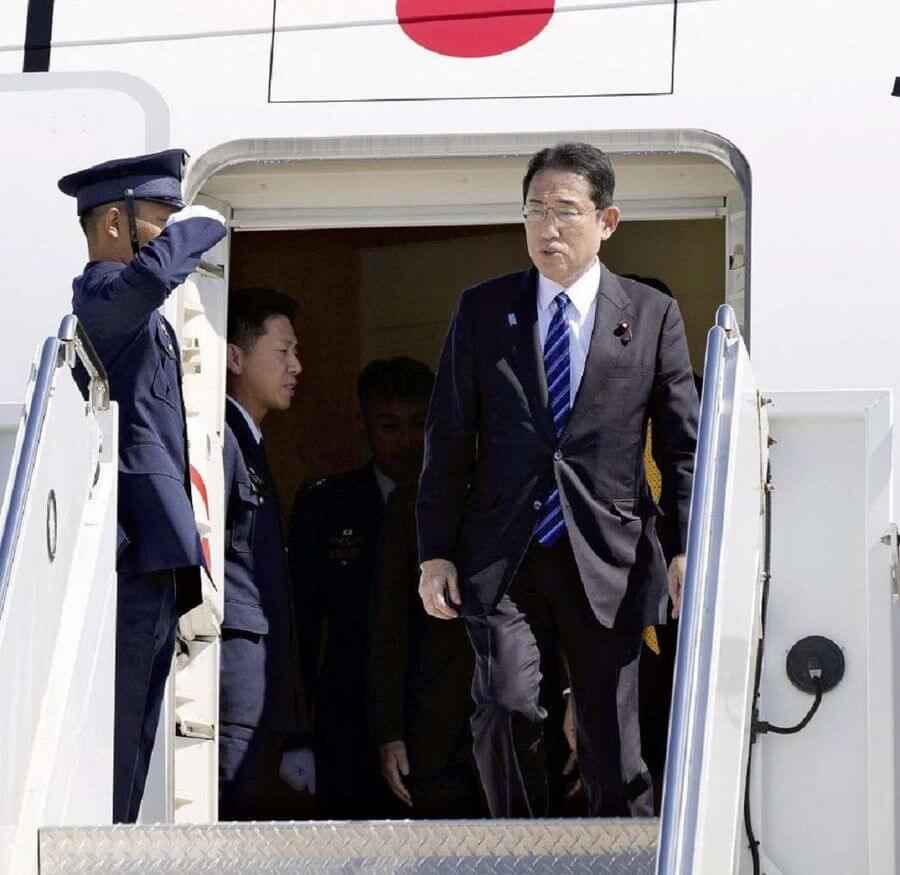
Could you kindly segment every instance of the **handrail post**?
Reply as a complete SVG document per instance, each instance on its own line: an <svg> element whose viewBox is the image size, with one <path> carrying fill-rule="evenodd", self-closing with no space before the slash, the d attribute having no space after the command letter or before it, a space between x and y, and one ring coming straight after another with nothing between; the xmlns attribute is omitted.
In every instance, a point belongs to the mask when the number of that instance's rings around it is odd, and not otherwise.
<svg viewBox="0 0 900 875"><path fill-rule="evenodd" d="M110 401L108 379L105 369L89 337L82 324L74 314L67 314L61 322L57 337L64 345L66 361L73 369L79 359L90 377L89 390L90 402L94 411L103 411L108 409Z"/></svg>
<svg viewBox="0 0 900 875"><path fill-rule="evenodd" d="M716 479L716 459L724 382L724 369L727 340L738 336L738 326L733 309L725 304L717 310L716 324L708 333L700 420L690 512L682 611L678 639L659 844L656 875L692 875L698 803L696 783L701 773L703 733L706 718L709 654L712 630L709 621L717 590L707 579L710 533L707 525Z"/></svg>

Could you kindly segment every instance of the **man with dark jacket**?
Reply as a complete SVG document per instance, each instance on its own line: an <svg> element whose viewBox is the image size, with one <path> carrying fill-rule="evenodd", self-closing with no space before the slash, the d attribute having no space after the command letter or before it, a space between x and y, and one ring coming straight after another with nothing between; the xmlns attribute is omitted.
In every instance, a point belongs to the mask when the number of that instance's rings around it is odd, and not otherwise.
<svg viewBox="0 0 900 875"><path fill-rule="evenodd" d="M228 390L224 451L226 499L225 550L225 596L220 681L219 816L221 820L299 819L310 814L309 797L301 798L298 789L314 790L314 776L291 593L278 492L268 463L260 427L268 412L289 409L301 368L294 331L295 305L292 299L272 289L253 288L233 293L229 305L227 362Z"/></svg>
<svg viewBox="0 0 900 875"><path fill-rule="evenodd" d="M367 688L368 638L378 546L387 499L398 485L414 485L421 469L425 413L434 377L428 366L412 359L401 357L370 362L360 373L357 388L365 433L373 460L357 470L324 478L299 491L292 516L289 552L296 597L305 683L314 714L318 815L328 819L381 819L401 812L380 780L376 748L368 730Z"/></svg>
<svg viewBox="0 0 900 875"><path fill-rule="evenodd" d="M140 808L166 682L172 660L178 616L200 603L200 571L205 561L192 507L179 353L174 329L157 310L197 266L202 255L226 235L223 217L200 206L185 207L180 186L188 153L176 148L165 152L110 161L66 176L58 184L63 193L76 197L78 214L88 242L89 262L74 283L73 310L87 331L108 374L111 397L119 405L118 570L113 812L113 822L135 822Z"/></svg>
<svg viewBox="0 0 900 875"><path fill-rule="evenodd" d="M414 487L399 487L390 498L383 529L381 555L375 587L375 607L371 623L370 684L374 736L378 748L382 776L392 791L409 809L409 816L425 819L470 818L484 814L481 790L472 756L472 742L469 721L473 709L470 690L475 663L461 624L444 623L426 614L417 593L418 569Z"/></svg>
<svg viewBox="0 0 900 875"><path fill-rule="evenodd" d="M613 205L614 174L607 156L589 145L575 142L540 151L531 159L522 184L526 240L534 269L488 281L463 293L444 347L428 419L425 462L417 503L421 568L420 593L427 612L446 621L463 615L476 658L474 752L493 816L542 816L549 804L542 728L547 716L548 670L563 651L574 698L578 763L591 814L606 816L651 815L652 783L641 756L637 696L638 663L643 626L665 622L668 590L679 611L698 409L683 324L676 302L651 288L613 275L596 256L619 222L619 209ZM661 510L650 496L642 464L647 421L653 419L653 453L662 476ZM661 511L671 518L668 574L655 523Z"/></svg>

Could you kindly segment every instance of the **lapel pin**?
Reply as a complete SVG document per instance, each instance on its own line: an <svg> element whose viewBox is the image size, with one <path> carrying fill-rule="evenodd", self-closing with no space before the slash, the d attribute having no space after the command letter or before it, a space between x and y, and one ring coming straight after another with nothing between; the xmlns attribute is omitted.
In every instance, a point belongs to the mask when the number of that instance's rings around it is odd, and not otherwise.
<svg viewBox="0 0 900 875"><path fill-rule="evenodd" d="M619 337L623 345L627 344L632 340L633 336L630 324L627 320L621 320L618 324L614 332L614 334Z"/></svg>
<svg viewBox="0 0 900 875"><path fill-rule="evenodd" d="M508 322L510 326L517 326L517 321L515 313L509 313L507 319L508 317Z"/></svg>

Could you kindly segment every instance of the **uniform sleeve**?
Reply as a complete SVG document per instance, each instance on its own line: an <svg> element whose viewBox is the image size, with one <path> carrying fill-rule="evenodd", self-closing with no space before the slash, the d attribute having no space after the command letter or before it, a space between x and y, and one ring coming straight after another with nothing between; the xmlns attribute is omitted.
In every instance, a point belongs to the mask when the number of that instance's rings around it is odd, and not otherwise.
<svg viewBox="0 0 900 875"><path fill-rule="evenodd" d="M660 528L660 537L665 554L670 557L685 552L696 444L699 407L682 318L674 299L669 305L663 320L657 355L657 370L650 407L650 418L652 422L652 453L662 477L661 505L664 515L664 523Z"/></svg>
<svg viewBox="0 0 900 875"><path fill-rule="evenodd" d="M298 639L299 657L303 685L306 697L307 713L312 713L322 647L324 606L319 577L322 559L319 547L320 541L317 523L318 494L321 486L302 487L296 498L291 518L288 541L288 556Z"/></svg>
<svg viewBox="0 0 900 875"><path fill-rule="evenodd" d="M454 554L462 521L465 500L475 461L478 417L474 322L471 312L471 295L468 291L461 297L442 351L426 425L425 455L417 508L419 560L423 562L435 558L450 559Z"/></svg>
<svg viewBox="0 0 900 875"><path fill-rule="evenodd" d="M152 312L162 305L172 290L182 283L198 264L202 255L226 235L226 230L219 221L196 217L170 224L154 239L141 248L137 255L123 269L105 272L97 270L85 278L75 302L75 312L91 337L104 341L133 334L145 324Z"/></svg>
<svg viewBox="0 0 900 875"><path fill-rule="evenodd" d="M404 738L404 710L409 641L409 623L410 589L417 586L414 504L411 498L407 500L395 493L388 507L382 533L379 568L376 573L374 606L371 617L369 670L368 679L373 735L377 745Z"/></svg>

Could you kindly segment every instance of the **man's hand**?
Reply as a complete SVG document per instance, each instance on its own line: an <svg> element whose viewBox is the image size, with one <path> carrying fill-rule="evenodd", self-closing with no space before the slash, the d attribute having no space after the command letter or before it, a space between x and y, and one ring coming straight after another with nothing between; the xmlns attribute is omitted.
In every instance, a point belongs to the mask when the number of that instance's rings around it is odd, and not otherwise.
<svg viewBox="0 0 900 875"><path fill-rule="evenodd" d="M673 603L673 608L672 615L673 619L677 619L680 615L683 587L686 568L686 558L684 554L680 554L672 559L668 569L668 589L669 595Z"/></svg>
<svg viewBox="0 0 900 875"><path fill-rule="evenodd" d="M565 798L572 798L581 791L581 780L577 772L576 735L575 720L574 697L570 692L567 699L563 723L563 731L570 750L569 756L563 770L563 777L571 777L571 782L565 791Z"/></svg>
<svg viewBox="0 0 900 875"><path fill-rule="evenodd" d="M418 592L422 600L425 611L433 617L446 620L458 618L458 613L449 603L459 604L461 600L456 567L452 562L442 559L434 559L422 563Z"/></svg>
<svg viewBox="0 0 900 875"><path fill-rule="evenodd" d="M308 792L314 795L316 778L314 753L311 748L302 747L285 750L282 755L279 772L280 776L294 789L299 792Z"/></svg>
<svg viewBox="0 0 900 875"><path fill-rule="evenodd" d="M409 776L409 765L406 747L403 740L395 740L381 745L379 749L380 767L382 776L395 796L405 803L409 807L413 806L412 798L403 781L403 777Z"/></svg>
<svg viewBox="0 0 900 875"><path fill-rule="evenodd" d="M218 212L202 205L197 204L195 205L190 205L170 215L166 222L166 226L186 219L195 218L205 218L217 221L223 225L227 224L225 218Z"/></svg>

